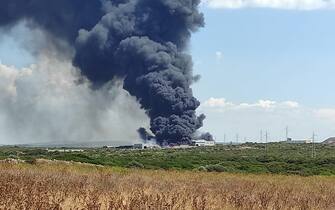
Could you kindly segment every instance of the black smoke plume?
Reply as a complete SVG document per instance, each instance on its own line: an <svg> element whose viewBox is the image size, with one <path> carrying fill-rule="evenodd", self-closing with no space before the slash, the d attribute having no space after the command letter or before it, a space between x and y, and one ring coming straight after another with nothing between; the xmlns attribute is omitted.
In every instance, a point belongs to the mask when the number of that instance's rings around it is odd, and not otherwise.
<svg viewBox="0 0 335 210"><path fill-rule="evenodd" d="M214 138L211 133L207 132L202 134L198 137L198 139L202 139L208 141L214 141Z"/></svg>
<svg viewBox="0 0 335 210"><path fill-rule="evenodd" d="M98 88L115 78L124 79L124 89L137 98L141 105L146 111L151 120L151 130L159 143L189 143L195 132L200 128L205 117L201 114L198 118L195 111L201 103L194 97L190 87L194 80L191 56L186 52L191 33L204 25L204 17L198 10L199 0L63 0L51 1L41 0L0 0L0 26L5 27L11 27L21 20L29 21L30 27L39 27L46 31L52 39L65 41L75 49L73 64L81 70L82 74L90 80L94 88Z"/></svg>
<svg viewBox="0 0 335 210"><path fill-rule="evenodd" d="M154 136L148 132L145 128L142 127L137 130L137 131L141 139L145 142L155 140L155 136Z"/></svg>

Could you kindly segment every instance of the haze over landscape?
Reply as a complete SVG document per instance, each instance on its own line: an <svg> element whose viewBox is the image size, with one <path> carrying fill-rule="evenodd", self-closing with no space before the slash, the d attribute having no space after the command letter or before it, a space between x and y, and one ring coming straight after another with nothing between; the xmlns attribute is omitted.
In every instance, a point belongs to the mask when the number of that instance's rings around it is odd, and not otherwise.
<svg viewBox="0 0 335 210"><path fill-rule="evenodd" d="M247 1L209 0L202 2L200 9L206 18L206 27L201 29L193 35L188 51L192 54L195 74L201 75L201 79L192 85L194 94L202 103L197 112L207 115L202 131L209 131L221 142L226 134L228 141L235 141L235 135L239 134L241 143L245 140L259 141L259 130L268 130L271 140L281 140L285 138L285 127L289 126L290 136L294 138L311 138L312 132L316 132L319 141L335 135L335 98L332 92L332 78L335 73L334 30L330 23L333 17L334 2L318 0L310 1ZM2 102L0 112L1 144L55 141L124 141L129 144L139 140L136 130L139 126L149 128L149 120L134 98L121 89L122 84L114 83L114 88L103 93L92 91L85 85L78 86L71 82L77 79L76 72L66 54L61 56L52 49L43 49L42 54L40 46L44 46L48 38L37 28L33 29L27 28L26 23L22 22L10 30L2 29L0 40L0 56L2 64L0 68L0 88L4 93L13 94L14 83L18 92L14 107ZM32 96L38 98L38 102L26 100ZM42 129L33 131L32 127L37 125ZM52 124L47 115L54 117ZM28 116L26 121L19 117ZM95 111L90 107L100 107Z"/></svg>

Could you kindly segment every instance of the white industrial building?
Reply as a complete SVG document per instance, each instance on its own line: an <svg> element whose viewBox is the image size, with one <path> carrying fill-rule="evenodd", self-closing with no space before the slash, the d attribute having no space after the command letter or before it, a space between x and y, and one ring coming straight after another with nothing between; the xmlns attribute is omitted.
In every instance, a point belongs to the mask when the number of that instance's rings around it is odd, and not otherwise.
<svg viewBox="0 0 335 210"><path fill-rule="evenodd" d="M287 139L286 143L293 144L311 144L313 141L311 139L299 140L294 140L291 138L287 138Z"/></svg>
<svg viewBox="0 0 335 210"><path fill-rule="evenodd" d="M197 147L206 146L204 147L209 146L215 146L215 141L209 141L201 139L197 140L193 140L192 143L193 146L199 146Z"/></svg>

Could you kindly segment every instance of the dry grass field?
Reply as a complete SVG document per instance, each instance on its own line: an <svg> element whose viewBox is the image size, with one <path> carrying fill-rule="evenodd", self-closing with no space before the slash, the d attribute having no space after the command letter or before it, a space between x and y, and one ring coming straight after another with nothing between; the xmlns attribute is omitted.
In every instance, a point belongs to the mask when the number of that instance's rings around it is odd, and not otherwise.
<svg viewBox="0 0 335 210"><path fill-rule="evenodd" d="M208 209L212 210L219 209L297 209L335 209L335 177L308 177L273 175L251 175L216 173L196 172L158 171L122 169L102 167L84 164L59 162L40 161L33 165L22 163L0 163L0 209L111 209L130 209L151 209L155 210L164 209L168 210L179 209Z"/></svg>

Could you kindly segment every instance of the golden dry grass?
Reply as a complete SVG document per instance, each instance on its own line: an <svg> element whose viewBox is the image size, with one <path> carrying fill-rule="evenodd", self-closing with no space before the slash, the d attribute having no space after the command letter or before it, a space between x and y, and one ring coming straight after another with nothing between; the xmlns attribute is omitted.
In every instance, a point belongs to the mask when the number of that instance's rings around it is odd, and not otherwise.
<svg viewBox="0 0 335 210"><path fill-rule="evenodd" d="M159 171L115 169L70 163L62 163L40 162L35 165L4 163L0 163L0 209L116 209L137 209L164 209L168 210L179 209L281 209L335 209L335 177L310 177L267 175L249 175L195 172Z"/></svg>

